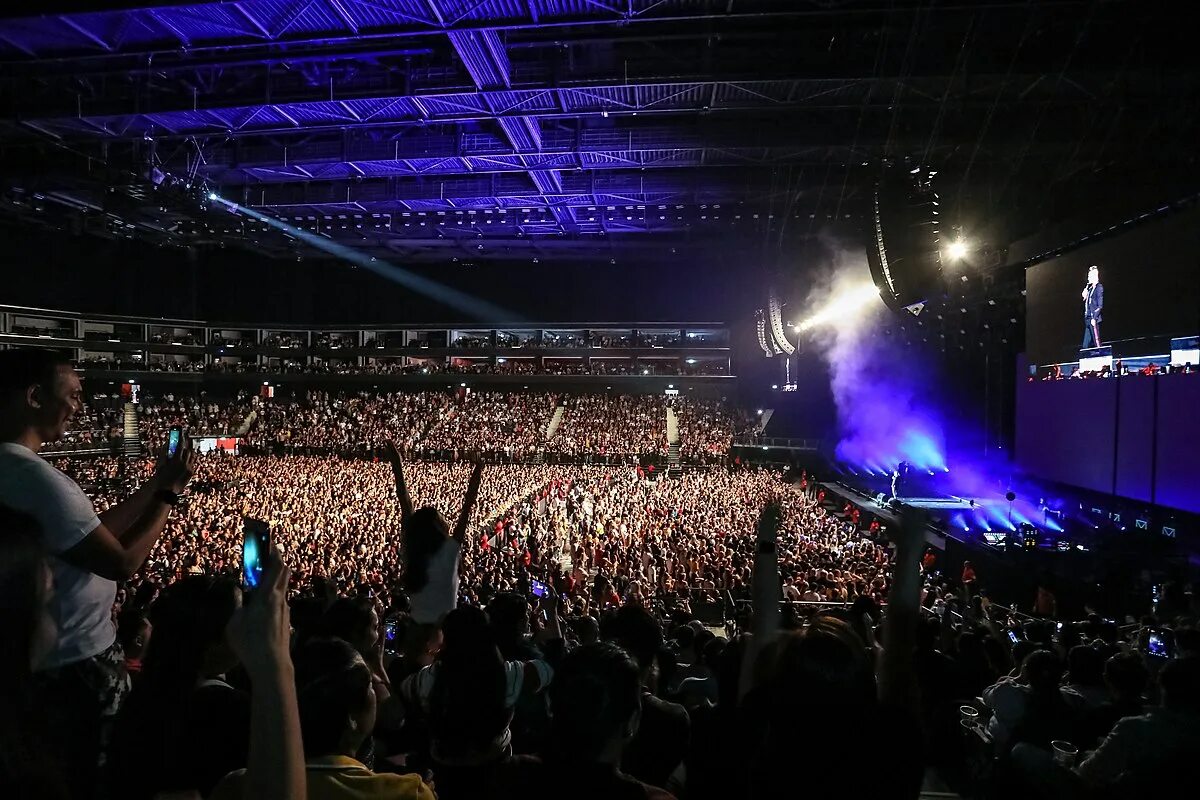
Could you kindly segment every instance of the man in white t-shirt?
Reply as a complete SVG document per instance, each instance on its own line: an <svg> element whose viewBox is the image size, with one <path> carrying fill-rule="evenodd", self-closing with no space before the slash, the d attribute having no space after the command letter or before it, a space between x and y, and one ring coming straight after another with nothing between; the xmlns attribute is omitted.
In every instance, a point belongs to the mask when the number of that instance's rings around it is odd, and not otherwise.
<svg viewBox="0 0 1200 800"><path fill-rule="evenodd" d="M94 791L102 728L118 709L128 684L111 616L117 581L129 578L141 567L192 473L193 455L184 445L173 459L162 458L154 476L129 498L98 516L89 499L76 483L37 454L43 444L61 439L72 418L82 408L82 386L68 358L52 351L12 350L0 352L0 504L25 512L37 519L54 581L47 608L57 629L54 643L36 669L49 746L76 789L73 795L84 796Z"/></svg>

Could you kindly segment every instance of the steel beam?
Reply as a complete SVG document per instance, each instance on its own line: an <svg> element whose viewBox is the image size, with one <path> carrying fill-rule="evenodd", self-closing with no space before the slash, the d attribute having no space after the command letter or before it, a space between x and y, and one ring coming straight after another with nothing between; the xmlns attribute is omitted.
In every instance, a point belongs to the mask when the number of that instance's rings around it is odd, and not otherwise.
<svg viewBox="0 0 1200 800"><path fill-rule="evenodd" d="M514 118L552 119L670 114L684 112L777 111L784 108L810 109L815 111L910 108L938 109L943 104L914 100L911 94L890 91L886 82L813 80L783 77L775 80L743 81L713 79L592 84L498 90L435 92L411 94L381 93L368 88L330 93L327 86L311 90L306 98L288 98L286 102L273 95L268 107L299 121L305 129L361 129L428 122L460 122ZM206 101L181 103L148 114L125 108L101 115L85 107L82 114L55 115L15 112L21 117L68 135L89 132L81 118L89 118L111 128L127 128L127 137L136 138L156 133L160 120L180 135L219 133L273 133L293 127L281 125L268 115L255 118L252 125L233 126L229 120L244 119L264 106L260 97L257 102L221 95ZM995 97L950 98L954 108L988 110L1000 102ZM1081 105L1091 102L1085 95L1057 93L1054 98L1037 98L1052 105ZM360 119L348 119L343 104L354 109Z"/></svg>

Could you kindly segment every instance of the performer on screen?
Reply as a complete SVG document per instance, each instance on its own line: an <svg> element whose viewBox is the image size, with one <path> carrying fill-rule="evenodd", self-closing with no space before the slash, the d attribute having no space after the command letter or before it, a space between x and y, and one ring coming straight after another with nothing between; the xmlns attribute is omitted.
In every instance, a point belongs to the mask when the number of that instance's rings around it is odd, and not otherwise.
<svg viewBox="0 0 1200 800"><path fill-rule="evenodd" d="M1088 272L1088 282L1082 292L1082 296L1084 307L1084 329L1082 349L1099 347L1101 343L1099 325L1102 320L1103 299L1104 295L1103 286L1100 282L1098 266L1092 265Z"/></svg>

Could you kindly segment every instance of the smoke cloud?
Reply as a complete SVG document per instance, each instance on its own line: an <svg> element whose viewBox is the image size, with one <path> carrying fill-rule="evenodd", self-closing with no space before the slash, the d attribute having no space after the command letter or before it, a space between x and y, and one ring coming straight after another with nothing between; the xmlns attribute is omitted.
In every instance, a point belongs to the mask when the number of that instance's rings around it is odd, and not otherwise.
<svg viewBox="0 0 1200 800"><path fill-rule="evenodd" d="M834 318L808 331L807 336L828 364L838 419L837 457L850 464L888 470L902 460L927 470L946 467L940 416L928 399L934 375L914 352L883 332L890 312L876 293L871 296L853 309L844 308ZM828 257L804 304L807 309L818 310L857 292L861 298L863 285L872 282L866 257L861 246L850 247L847 243L828 238L822 242Z"/></svg>

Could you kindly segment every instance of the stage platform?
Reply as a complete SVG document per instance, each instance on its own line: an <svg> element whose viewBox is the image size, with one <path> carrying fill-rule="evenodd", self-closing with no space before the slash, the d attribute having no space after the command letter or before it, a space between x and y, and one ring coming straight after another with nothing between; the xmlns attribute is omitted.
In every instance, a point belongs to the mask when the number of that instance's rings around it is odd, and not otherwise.
<svg viewBox="0 0 1200 800"><path fill-rule="evenodd" d="M901 517L890 508L877 502L876 498L863 491L841 483L819 481L817 485L844 502L849 502L865 513L877 517L886 527L899 526ZM970 500L955 497L951 498L924 498L900 499L903 503L927 510L946 510L971 508ZM927 525L925 533L926 544L943 551L947 534L932 525Z"/></svg>
<svg viewBox="0 0 1200 800"><path fill-rule="evenodd" d="M900 497L899 501L909 506L931 510L961 510L974 508L974 502L966 498L954 497L943 498L925 497Z"/></svg>
<svg viewBox="0 0 1200 800"><path fill-rule="evenodd" d="M1200 367L1200 336L1175 337L1165 343L1161 338L1124 340L1110 343L1104 346L1080 351L1075 360L1044 364L1030 370L1032 376L1040 378L1057 368L1062 376L1069 377L1077 368L1081 371L1099 371L1104 364L1119 374L1136 373L1151 365L1165 372L1171 367L1195 370Z"/></svg>

